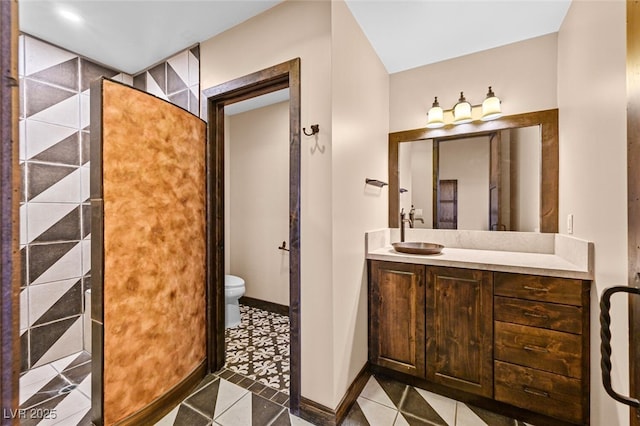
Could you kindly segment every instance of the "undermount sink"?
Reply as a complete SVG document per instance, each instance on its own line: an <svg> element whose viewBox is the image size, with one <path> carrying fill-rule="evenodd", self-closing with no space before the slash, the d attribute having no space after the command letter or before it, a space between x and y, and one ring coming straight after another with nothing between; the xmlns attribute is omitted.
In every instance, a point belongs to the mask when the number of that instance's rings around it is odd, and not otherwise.
<svg viewBox="0 0 640 426"><path fill-rule="evenodd" d="M423 242L397 242L392 244L394 250L403 253L411 254L430 255L437 254L441 252L444 246L439 244Z"/></svg>

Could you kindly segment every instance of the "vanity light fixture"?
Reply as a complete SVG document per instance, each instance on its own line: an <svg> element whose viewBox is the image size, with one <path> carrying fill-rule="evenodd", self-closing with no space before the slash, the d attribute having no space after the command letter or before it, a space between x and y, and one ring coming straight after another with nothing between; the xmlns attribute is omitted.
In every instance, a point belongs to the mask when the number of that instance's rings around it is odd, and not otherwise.
<svg viewBox="0 0 640 426"><path fill-rule="evenodd" d="M482 104L482 115L481 120L486 121L496 119L502 116L501 107L501 102L499 98L495 96L494 92L492 90L491 86L489 86L487 95L485 99Z"/></svg>
<svg viewBox="0 0 640 426"><path fill-rule="evenodd" d="M458 101L454 106L453 110L454 124L463 124L468 123L472 121L472 105L468 102L464 96L463 92L460 92L460 97Z"/></svg>
<svg viewBox="0 0 640 426"><path fill-rule="evenodd" d="M473 108L482 108L481 116L481 120L486 121L496 119L502 116L500 99L496 96L490 85L487 96L481 105L471 105L464 96L463 92L460 92L460 98L451 110L443 110L440 106L436 96L432 106L428 113L427 128L439 128L445 126L444 112L451 112L453 116L453 125L462 124L471 122L473 120L472 115Z"/></svg>
<svg viewBox="0 0 640 426"><path fill-rule="evenodd" d="M429 128L437 128L445 126L444 119L444 114L443 109L440 107L437 96L435 98L431 108L428 113L428 117L427 126Z"/></svg>

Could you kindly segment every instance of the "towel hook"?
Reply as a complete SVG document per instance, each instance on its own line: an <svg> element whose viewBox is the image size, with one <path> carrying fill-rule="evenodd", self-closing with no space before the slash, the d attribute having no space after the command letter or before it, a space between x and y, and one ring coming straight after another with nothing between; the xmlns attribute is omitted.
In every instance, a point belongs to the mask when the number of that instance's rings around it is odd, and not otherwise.
<svg viewBox="0 0 640 426"><path fill-rule="evenodd" d="M287 251L291 251L286 247L286 241L283 241L281 245L281 246L278 247L279 250Z"/></svg>
<svg viewBox="0 0 640 426"><path fill-rule="evenodd" d="M313 124L315 125L311 125L311 133L307 133L306 128L303 128L303 133L307 136L312 136L318 133L319 133L319 124Z"/></svg>

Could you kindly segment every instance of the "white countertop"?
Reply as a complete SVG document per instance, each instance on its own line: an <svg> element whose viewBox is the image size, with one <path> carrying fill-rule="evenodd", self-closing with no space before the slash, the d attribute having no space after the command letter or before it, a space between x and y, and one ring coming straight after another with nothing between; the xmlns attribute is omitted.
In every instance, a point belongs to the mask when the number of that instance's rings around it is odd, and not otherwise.
<svg viewBox="0 0 640 426"><path fill-rule="evenodd" d="M531 233L413 229L407 230L405 241L419 241L443 244L445 247L439 255L415 255L396 252L391 245L391 241L400 241L398 229L383 229L366 233L366 259L441 266L551 276L592 280L593 276L593 243L560 234L539 234Z"/></svg>

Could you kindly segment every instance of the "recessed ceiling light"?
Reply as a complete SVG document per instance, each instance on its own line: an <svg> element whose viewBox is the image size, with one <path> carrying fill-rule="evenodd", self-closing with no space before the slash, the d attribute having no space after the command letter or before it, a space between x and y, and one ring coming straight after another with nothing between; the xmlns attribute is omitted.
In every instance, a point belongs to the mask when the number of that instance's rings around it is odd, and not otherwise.
<svg viewBox="0 0 640 426"><path fill-rule="evenodd" d="M76 23L82 23L84 20L80 15L75 12L72 11L67 9L58 9L58 14L67 20Z"/></svg>

